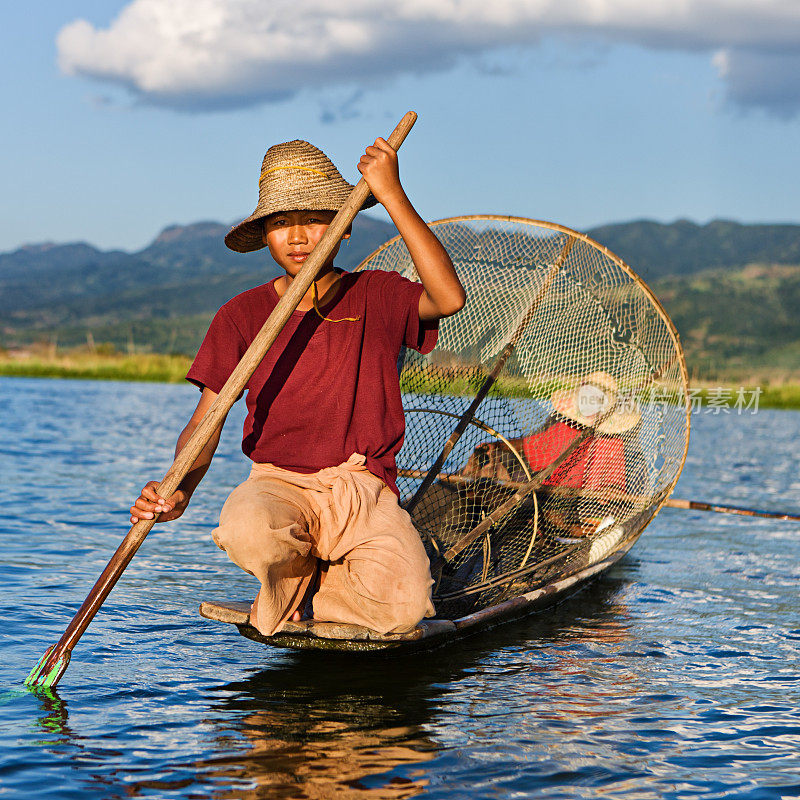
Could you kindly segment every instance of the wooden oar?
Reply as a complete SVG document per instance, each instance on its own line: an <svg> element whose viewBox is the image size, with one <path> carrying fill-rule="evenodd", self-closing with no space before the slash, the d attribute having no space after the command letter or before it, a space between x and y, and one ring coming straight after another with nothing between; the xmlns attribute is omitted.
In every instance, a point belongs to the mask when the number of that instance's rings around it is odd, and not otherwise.
<svg viewBox="0 0 800 800"><path fill-rule="evenodd" d="M231 407L244 389L249 379L312 284L318 272L355 217L369 194L369 187L362 177L292 282L226 382L219 394L175 460L156 490L160 497L169 497L174 493L214 433L223 422ZM56 685L67 668L72 650L142 543L157 519L157 515L151 520L141 520L132 526L59 641L48 649L26 679L25 684L32 687L50 687ZM414 112L408 112L387 139L394 150L400 147L418 117Z"/></svg>

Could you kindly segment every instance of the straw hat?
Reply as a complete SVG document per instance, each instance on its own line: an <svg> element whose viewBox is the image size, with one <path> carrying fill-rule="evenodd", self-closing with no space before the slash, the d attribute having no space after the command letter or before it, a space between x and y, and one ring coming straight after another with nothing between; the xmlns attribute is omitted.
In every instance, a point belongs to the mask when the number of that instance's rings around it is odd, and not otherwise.
<svg viewBox="0 0 800 800"><path fill-rule="evenodd" d="M570 390L557 390L551 397L551 401L557 413L566 418L588 427L592 426L596 417L609 409L618 401L618 383L609 373L598 371L581 378L575 388ZM641 415L637 404L625 399L606 420L600 423L597 429L600 434L620 434L632 428L639 422Z"/></svg>
<svg viewBox="0 0 800 800"><path fill-rule="evenodd" d="M343 205L354 187L345 181L330 159L319 149L304 140L294 140L272 146L264 156L259 182L259 199L255 210L251 215L231 229L225 237L225 244L234 251L249 252L265 247L262 237L262 218L277 212L297 210L325 210L338 211ZM370 195L361 208L374 206L377 201Z"/></svg>

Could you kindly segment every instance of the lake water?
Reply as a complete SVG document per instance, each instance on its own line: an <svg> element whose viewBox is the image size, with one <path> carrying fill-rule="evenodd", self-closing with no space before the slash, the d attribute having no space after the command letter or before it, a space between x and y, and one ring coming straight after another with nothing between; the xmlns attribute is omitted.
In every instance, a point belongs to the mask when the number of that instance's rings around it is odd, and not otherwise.
<svg viewBox="0 0 800 800"><path fill-rule="evenodd" d="M250 599L256 588L210 541L209 535L227 491L248 471L239 447L240 410L232 413L217 458L184 519L155 528L75 650L71 665L52 698L24 691L22 680L44 650L58 638L128 528L127 509L145 479L159 479L171 462L174 440L198 396L192 387L0 378L0 572L3 654L0 672L0 798L777 798L800 797L800 524L664 509L626 558L582 593L553 609L432 653L396 659L272 652L196 614L201 599ZM800 509L797 444L800 439L800 413L763 410L754 415L697 413L687 466L676 495L776 509Z"/></svg>

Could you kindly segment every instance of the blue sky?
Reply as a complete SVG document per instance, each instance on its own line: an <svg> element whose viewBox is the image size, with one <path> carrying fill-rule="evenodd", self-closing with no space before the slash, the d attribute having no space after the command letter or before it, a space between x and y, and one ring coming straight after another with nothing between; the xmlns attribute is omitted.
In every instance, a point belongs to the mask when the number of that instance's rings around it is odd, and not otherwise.
<svg viewBox="0 0 800 800"><path fill-rule="evenodd" d="M800 222L800 4L786 0L685 0L676 19L673 3L650 0L639 17L635 0L498 0L493 4L471 0L372 2L368 0L190 0L30 0L25 4L4 4L0 19L4 188L0 251L39 241L87 241L104 248L143 248L165 225L211 219L230 223L253 210L260 160L269 144L302 137L322 147L351 181L361 149L378 135L386 135L406 109L421 115L401 154L401 173L411 198L427 220L468 213L504 213L554 221L579 229L638 218Z"/></svg>

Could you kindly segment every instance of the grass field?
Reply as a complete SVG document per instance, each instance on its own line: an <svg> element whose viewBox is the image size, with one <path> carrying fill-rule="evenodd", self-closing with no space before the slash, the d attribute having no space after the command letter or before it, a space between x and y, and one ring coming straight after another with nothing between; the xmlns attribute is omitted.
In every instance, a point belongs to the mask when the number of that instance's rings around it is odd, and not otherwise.
<svg viewBox="0 0 800 800"><path fill-rule="evenodd" d="M134 381L174 383L182 382L191 363L188 356L145 353L129 354L114 352L89 351L85 348L56 352L44 347L22 353L9 353L0 351L0 375L5 376ZM729 377L717 381L707 378L693 381L691 398L694 403L719 408L719 413L737 413L737 402L742 406L739 413L751 413L753 407L745 408L743 404L757 402L758 408L800 409L800 382L766 371L761 375L752 371L744 379L738 381ZM461 395L472 395L482 382L482 376L457 376L442 380L440 376L424 381L415 380L405 388L420 391L430 391ZM501 379L490 393L494 395L523 396L528 392L518 379Z"/></svg>
<svg viewBox="0 0 800 800"><path fill-rule="evenodd" d="M727 408L727 413L738 413L747 414L752 412L752 408L745 408L744 404L757 402L757 408L800 409L800 383L772 384L755 382L744 384L735 384L728 382L706 382L702 385L692 386L692 399L704 406L717 406L722 410ZM740 412L737 411L736 402L743 404ZM757 400L754 393L758 394Z"/></svg>
<svg viewBox="0 0 800 800"><path fill-rule="evenodd" d="M192 359L182 355L102 353L79 349L56 353L43 349L20 354L0 353L0 376L59 378L177 383L183 381Z"/></svg>

